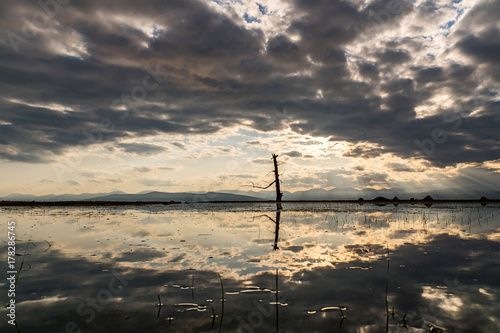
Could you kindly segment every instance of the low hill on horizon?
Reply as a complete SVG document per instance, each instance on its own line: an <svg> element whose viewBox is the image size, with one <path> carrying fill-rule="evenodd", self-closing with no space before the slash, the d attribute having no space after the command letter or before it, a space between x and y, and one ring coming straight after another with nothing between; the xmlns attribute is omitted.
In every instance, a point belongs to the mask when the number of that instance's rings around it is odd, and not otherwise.
<svg viewBox="0 0 500 333"><path fill-rule="evenodd" d="M129 202L138 201L187 201L191 202L222 201L258 201L263 199L251 196L217 192L197 193L185 193L187 192L173 193L153 191L155 192L151 192L142 194L116 194L101 196L88 199L94 201L131 201Z"/></svg>
<svg viewBox="0 0 500 333"><path fill-rule="evenodd" d="M0 198L3 201L40 201L44 202L65 201L117 201L132 202L136 201L153 202L188 201L192 202L219 201L257 201L265 199L252 196L218 192L186 192L172 193L155 191L130 194L120 191L116 191L109 193L87 193L76 195L67 194L59 195L47 195L41 196L18 194L12 194L8 196Z"/></svg>
<svg viewBox="0 0 500 333"><path fill-rule="evenodd" d="M220 190L212 192L201 192L197 191L181 192L144 191L134 194L129 194L122 191L115 191L107 193L95 193L48 195L39 196L14 193L4 197L0 197L1 201L33 201L44 202L67 201L118 201L131 202L135 201L154 202L186 201L193 202L220 201L252 201L275 200L275 190L259 191ZM370 188L359 190L348 188L336 188L331 190L317 189L312 189L305 191L290 192L284 191L283 200L288 201L353 200L361 199L370 200L379 197L392 198L397 197L401 200L408 200L413 198L419 201L428 195L437 200L478 200L483 196L489 199L500 199L500 190L490 190L482 192L477 190L464 188L460 189L455 188L435 190L425 192L409 193L401 189L386 189L378 190Z"/></svg>

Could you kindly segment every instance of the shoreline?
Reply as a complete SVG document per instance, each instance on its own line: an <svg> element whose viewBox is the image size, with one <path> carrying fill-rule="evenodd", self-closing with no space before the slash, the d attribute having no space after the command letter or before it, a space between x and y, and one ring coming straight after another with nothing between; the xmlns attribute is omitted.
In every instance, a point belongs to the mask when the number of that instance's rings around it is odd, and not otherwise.
<svg viewBox="0 0 500 333"><path fill-rule="evenodd" d="M140 206L150 205L199 204L276 204L277 202L273 200L257 200L255 201L192 201L188 202L172 201L0 201L0 207L18 206L19 207L73 206ZM452 203L475 203L485 205L492 203L496 204L500 203L500 199L478 200L463 199L457 200L445 199L423 200L389 200L299 200L281 201L281 204L319 203L340 203L357 204L361 205L366 204L376 204L380 205L393 204L423 204L427 205L431 204Z"/></svg>

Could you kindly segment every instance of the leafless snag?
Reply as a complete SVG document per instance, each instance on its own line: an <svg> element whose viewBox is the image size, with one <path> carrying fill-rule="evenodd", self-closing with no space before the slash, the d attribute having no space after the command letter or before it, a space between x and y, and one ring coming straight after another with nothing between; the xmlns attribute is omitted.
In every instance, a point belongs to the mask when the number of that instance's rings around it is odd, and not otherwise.
<svg viewBox="0 0 500 333"><path fill-rule="evenodd" d="M283 195L283 194L280 189L280 182L279 177L278 164L277 159L278 155L274 154L272 154L272 158L274 166L274 170L275 180L265 187L255 185L252 181L252 188L266 189L275 184L276 188L276 195L277 209L281 209L281 202Z"/></svg>
<svg viewBox="0 0 500 333"><path fill-rule="evenodd" d="M265 216L275 223L275 238L273 247L274 251L279 249L278 243L279 239L279 234L280 216L282 207L281 204L283 194L280 189L280 184L278 166L277 157L279 156L276 154L272 154L272 158L274 167L275 180L265 187L257 186L252 181L252 187L255 188L266 189L275 184L276 190L276 220L274 220L270 217L266 215Z"/></svg>

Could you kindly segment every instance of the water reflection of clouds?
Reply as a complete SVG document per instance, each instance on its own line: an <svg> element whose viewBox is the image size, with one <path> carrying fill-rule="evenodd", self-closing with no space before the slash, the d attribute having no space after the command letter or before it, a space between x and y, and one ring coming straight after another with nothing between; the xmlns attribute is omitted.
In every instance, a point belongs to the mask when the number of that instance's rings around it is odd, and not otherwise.
<svg viewBox="0 0 500 333"><path fill-rule="evenodd" d="M96 211L87 209L45 210L43 216L39 210L24 212L24 226L35 225L31 233L42 239L49 239L65 252L111 259L135 265L140 262L149 267L165 264L201 269L212 268L216 265L227 271L232 266L235 274L239 274L235 261L248 263L254 266L253 272L260 267L265 269L278 263L289 271L314 266L330 266L334 263L356 260L373 261L384 255L371 253L370 248L384 246L397 247L409 242L416 244L427 243L433 236L444 232L463 238L478 237L486 232L488 239L498 239L498 230L490 224L479 227L477 223L465 225L459 222L474 215L481 216L475 207L466 212L442 209L372 207L357 211L350 206L343 210L338 206L316 205L316 211L292 210L283 212L279 241L280 252L279 259L269 255L269 250L273 243L274 224L258 210L230 211L201 211L200 205L193 211L143 209L139 210L119 208ZM63 224L55 222L54 217L64 220ZM138 246L147 248L139 251Z"/></svg>
<svg viewBox="0 0 500 333"><path fill-rule="evenodd" d="M495 331L499 330L500 267L498 210L489 210L482 215L474 208L464 212L433 210L406 212L399 206L397 212L332 212L282 211L279 251L272 251L274 224L266 217L256 218L261 212L242 211L235 212L159 211L153 214L147 211L131 210L99 212L75 209L69 214L41 214L35 210L16 216L20 232L28 234L37 245L25 259L31 270L22 272L20 283L23 288L19 306L26 313L25 322L61 322L75 315L76 306L108 283L110 269L115 268L136 278L129 288L107 305L105 317L117 321L117 327L128 328L148 318L144 329L157 330L165 325L165 316L175 314L177 319L185 318L193 327L176 326L178 331L210 330L209 314L177 313L173 304L192 301L190 286L194 276L196 297L203 295L205 299L197 299L201 304L212 298L214 307L220 307L220 291L216 272L221 272L228 290L237 291L255 285L272 290L274 281L273 271L279 268L282 290L289 305L279 310L283 322L295 323L286 330L323 332L328 325L341 323L338 313L319 312L306 314L324 307L347 306L347 319L342 324L346 331L354 331L366 326L366 331L379 331L385 324L384 282L389 279L388 298L396 313L391 321L394 328L403 322L404 313L411 326L421 328L431 324L480 331ZM256 306L251 302L259 298L243 294L227 295L233 314L226 316L227 331L238 326L237 315L247 316ZM158 294L170 296L162 322L151 322L157 312L144 310L152 307ZM114 330L106 319L95 320L103 329L90 325L92 332L104 331L105 327ZM35 309L43 303L48 312L45 317ZM390 270L387 276L387 245L390 252ZM53 246L46 252L43 240L49 240ZM266 317L264 332L273 321ZM130 321L124 319L124 313L129 313ZM90 232L77 232L83 228Z"/></svg>
<svg viewBox="0 0 500 333"><path fill-rule="evenodd" d="M83 260L69 260L55 250L51 255L42 259L45 263L41 269L35 266L32 271L23 272L22 286L24 296L19 299L19 308L23 309L24 326L36 323L60 323L75 319L86 331L103 332L107 329L113 329L108 321L114 321L117 330L128 331L135 325L142 330L168 328L165 316L176 316L173 331L199 332L210 323L209 313L196 314L178 313L174 303L193 302L190 288L194 275L195 302L220 309L218 281L215 273L207 271L173 270L165 267L161 270L129 269L121 273L135 277L125 291L108 303L102 313L96 315L96 321L87 325L75 312L76 307L87 298L91 297L109 282L111 265ZM457 327L487 331L495 331L499 326L488 318L496 318L500 306L492 302L492 298L498 299L500 292L498 283L495 279L498 267L488 273L481 266L474 277L461 275L459 281L454 281L455 266L463 263L463 257L480 244L477 240L465 240L466 245L459 247L455 259L444 266L438 256L424 257L423 252L449 241L453 251L460 240L453 236L443 236L437 241L430 241L423 250L418 246L410 245L393 252L389 277L389 302L395 306L395 322L402 322L402 316L408 311L407 319L413 327L424 327L427 322L445 326L452 324ZM321 267L298 271L288 277L282 277L280 292L286 297L287 307L280 309L284 327L289 331L309 332L324 331L326 326L339 323L340 317L337 312L309 314L306 312L332 306L346 306L347 319L343 325L347 332L361 326L370 326L372 331L380 330L384 326L383 317L385 305L383 292L386 274L384 261L376 261L370 270L352 269L358 265L363 266L362 262L339 263L336 269ZM239 322L234 317L247 315L253 308L252 300L269 300L268 296L252 297L241 293L226 296L230 313L226 313L226 331L233 331ZM274 275L268 272L252 276L249 280L225 278L226 290L241 291L252 285L273 290ZM163 320L156 318L155 300L158 293L162 295L165 304ZM272 319L267 318L263 330L273 324ZM488 253L483 253L477 260L484 261ZM441 277L449 277L450 281L448 287ZM37 311L43 302L45 311ZM489 280L484 280L491 272L492 276ZM42 326L38 332L48 331ZM407 263L403 269L400 263Z"/></svg>

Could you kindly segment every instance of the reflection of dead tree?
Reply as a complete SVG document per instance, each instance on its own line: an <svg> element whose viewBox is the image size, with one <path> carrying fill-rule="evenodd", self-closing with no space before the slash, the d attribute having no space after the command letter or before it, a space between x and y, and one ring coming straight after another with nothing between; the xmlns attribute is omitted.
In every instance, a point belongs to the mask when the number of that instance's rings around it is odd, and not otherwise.
<svg viewBox="0 0 500 333"><path fill-rule="evenodd" d="M274 166L274 170L275 180L265 187L257 186L252 181L252 187L255 188L266 189L270 187L275 183L276 191L276 218L275 220L267 215L263 215L265 216L275 223L275 238L273 248L275 250L279 249L278 245L279 235L279 228L281 211L282 207L281 205L281 201L283 194L280 189L280 182L279 177L278 164L277 159L278 155L272 153L272 158Z"/></svg>
<svg viewBox="0 0 500 333"><path fill-rule="evenodd" d="M280 223L281 211L282 210L278 209L276 211L276 219L271 218L271 217L266 214L261 215L259 216L264 216L268 218L270 220L275 223L275 237L273 247L274 250L278 250L279 248L278 244L279 240L279 229Z"/></svg>
<svg viewBox="0 0 500 333"><path fill-rule="evenodd" d="M278 269L276 269L276 298L275 302L276 306L275 310L276 312L276 332L279 332L279 305L281 305L281 303L279 301L279 295L278 276Z"/></svg>
<svg viewBox="0 0 500 333"><path fill-rule="evenodd" d="M280 189L280 184L278 168L278 164L277 159L278 155L272 153L272 157L274 166L274 170L275 180L265 187L257 186L252 182L252 187L255 188L266 189L275 184L276 190L276 195L277 209L281 209L281 201L283 194Z"/></svg>
<svg viewBox="0 0 500 333"><path fill-rule="evenodd" d="M273 248L275 250L279 249L278 245L279 235L280 218L281 210L277 209L276 212L275 231L275 238Z"/></svg>

